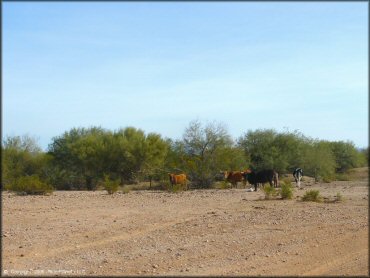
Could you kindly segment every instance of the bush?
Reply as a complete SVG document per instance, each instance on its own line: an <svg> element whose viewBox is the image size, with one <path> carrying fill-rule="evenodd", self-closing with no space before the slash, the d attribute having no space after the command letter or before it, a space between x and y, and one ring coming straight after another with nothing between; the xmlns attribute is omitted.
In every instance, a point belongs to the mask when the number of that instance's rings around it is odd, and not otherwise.
<svg viewBox="0 0 370 278"><path fill-rule="evenodd" d="M344 199L341 193L339 192L338 191L335 197L335 201L338 202L340 202L344 200Z"/></svg>
<svg viewBox="0 0 370 278"><path fill-rule="evenodd" d="M107 190L108 194L112 194L116 192L118 190L119 186L119 180L111 180L108 175L105 175L104 178L104 189Z"/></svg>
<svg viewBox="0 0 370 278"><path fill-rule="evenodd" d="M30 176L25 176L21 177L6 188L19 194L41 195L48 194L46 193L50 193L53 191L53 187L45 182L41 181L37 175L34 175Z"/></svg>
<svg viewBox="0 0 370 278"><path fill-rule="evenodd" d="M329 176L324 176L322 179L323 182L325 183L329 183L333 181L333 177Z"/></svg>
<svg viewBox="0 0 370 278"><path fill-rule="evenodd" d="M341 174L336 174L336 180L343 181L350 181L350 176L347 174L343 174L339 173Z"/></svg>
<svg viewBox="0 0 370 278"><path fill-rule="evenodd" d="M280 179L280 183L283 184L290 184L291 183L293 178L289 177L284 177Z"/></svg>
<svg viewBox="0 0 370 278"><path fill-rule="evenodd" d="M281 185L281 189L280 194L282 199L292 199L293 195L293 190L292 186L290 182L286 182L288 183L284 183Z"/></svg>
<svg viewBox="0 0 370 278"><path fill-rule="evenodd" d="M167 188L167 189L169 192L178 193L176 192L184 191L185 186L181 184L176 184L172 186L170 184Z"/></svg>
<svg viewBox="0 0 370 278"><path fill-rule="evenodd" d="M303 201L308 201L321 202L322 200L322 196L321 198L319 190L310 190L306 192L302 198Z"/></svg>
<svg viewBox="0 0 370 278"><path fill-rule="evenodd" d="M277 194L277 193L274 187L270 185L267 185L263 187L263 190L265 194L265 199L270 199L272 195L274 198Z"/></svg>
<svg viewBox="0 0 370 278"><path fill-rule="evenodd" d="M122 188L122 192L125 194L129 193L131 190L131 188L127 186L125 186Z"/></svg>
<svg viewBox="0 0 370 278"><path fill-rule="evenodd" d="M230 183L226 181L222 181L221 183L220 181L220 187L218 188L223 189L227 189L231 188L231 184Z"/></svg>

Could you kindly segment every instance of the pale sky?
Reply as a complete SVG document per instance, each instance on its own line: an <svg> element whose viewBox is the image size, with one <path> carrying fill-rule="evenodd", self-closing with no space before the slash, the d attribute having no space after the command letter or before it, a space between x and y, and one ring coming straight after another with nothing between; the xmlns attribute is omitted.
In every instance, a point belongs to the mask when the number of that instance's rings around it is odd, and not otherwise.
<svg viewBox="0 0 370 278"><path fill-rule="evenodd" d="M213 121L225 123L234 140L249 130L272 128L278 131L298 130L308 137L335 141L350 140L358 147L366 147L368 143L368 4L364 2L192 2L79 2L75 3L65 2L3 2L2 17L2 81L2 136L26 134L37 137L42 148L46 149L52 138L74 127L100 126L111 130L131 126L179 140L190 121L197 119L205 123Z"/></svg>

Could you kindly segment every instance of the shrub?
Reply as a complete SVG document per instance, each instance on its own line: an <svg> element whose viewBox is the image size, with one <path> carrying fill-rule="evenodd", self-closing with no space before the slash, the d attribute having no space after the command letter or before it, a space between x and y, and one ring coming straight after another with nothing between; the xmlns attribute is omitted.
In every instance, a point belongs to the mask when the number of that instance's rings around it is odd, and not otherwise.
<svg viewBox="0 0 370 278"><path fill-rule="evenodd" d="M220 189L227 189L231 188L230 182L229 184L227 181L223 181L221 182L220 183Z"/></svg>
<svg viewBox="0 0 370 278"><path fill-rule="evenodd" d="M280 194L282 199L292 199L293 195L293 190L292 186L290 182L286 182L288 183L284 183L281 185L281 189Z"/></svg>
<svg viewBox="0 0 370 278"><path fill-rule="evenodd" d="M335 201L338 202L340 202L344 200L344 199L341 193L339 192L338 191L335 197Z"/></svg>
<svg viewBox="0 0 370 278"><path fill-rule="evenodd" d="M270 185L267 185L263 187L263 190L265 194L265 199L270 199L272 195L274 198L277 194L277 193L274 187Z"/></svg>
<svg viewBox="0 0 370 278"><path fill-rule="evenodd" d="M176 184L172 186L170 184L167 188L167 190L170 192L176 193L184 190L184 185L180 184Z"/></svg>
<svg viewBox="0 0 370 278"><path fill-rule="evenodd" d="M122 192L125 194L129 193L131 190L131 188L127 186L125 186L122 188Z"/></svg>
<svg viewBox="0 0 370 278"><path fill-rule="evenodd" d="M283 184L283 183L286 184L290 184L292 180L292 178L290 177L284 177L280 179L280 183Z"/></svg>
<svg viewBox="0 0 370 278"><path fill-rule="evenodd" d="M119 186L119 180L111 180L108 175L104 175L104 189L107 190L108 194L112 194L114 193L118 190Z"/></svg>
<svg viewBox="0 0 370 278"><path fill-rule="evenodd" d="M53 187L45 182L41 181L37 175L33 175L31 176L24 176L19 178L10 185L8 187L9 190L16 192L20 194L42 195L53 192Z"/></svg>
<svg viewBox="0 0 370 278"><path fill-rule="evenodd" d="M302 198L303 201L308 201L321 202L322 200L322 196L321 198L319 190L310 190L306 192Z"/></svg>
<svg viewBox="0 0 370 278"><path fill-rule="evenodd" d="M350 176L348 174L344 174L341 173L337 174L336 175L336 180L343 181L350 181Z"/></svg>

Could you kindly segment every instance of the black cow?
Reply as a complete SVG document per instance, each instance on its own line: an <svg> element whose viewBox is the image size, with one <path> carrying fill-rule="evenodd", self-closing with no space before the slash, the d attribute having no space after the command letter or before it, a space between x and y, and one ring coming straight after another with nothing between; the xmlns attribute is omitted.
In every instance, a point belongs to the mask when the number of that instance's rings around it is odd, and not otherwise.
<svg viewBox="0 0 370 278"><path fill-rule="evenodd" d="M255 171L248 170L244 172L244 176L247 181L255 187L255 191L257 191L257 186L260 182L261 183L263 184L268 182L271 186L277 187L278 185L278 174L275 170L270 169L266 170L262 170L258 172L253 172Z"/></svg>

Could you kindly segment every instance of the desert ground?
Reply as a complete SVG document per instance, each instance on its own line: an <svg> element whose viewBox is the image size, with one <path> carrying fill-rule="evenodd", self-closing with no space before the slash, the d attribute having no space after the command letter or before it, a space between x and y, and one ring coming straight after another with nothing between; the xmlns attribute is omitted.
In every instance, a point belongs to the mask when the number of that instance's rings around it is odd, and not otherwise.
<svg viewBox="0 0 370 278"><path fill-rule="evenodd" d="M169 275L227 275L260 276L315 275L334 275L369 276L368 180L367 175L355 181L337 181L329 183L315 183L307 178L302 182L303 190L295 189L293 200L265 200L263 191L249 192L245 189L203 190L191 190L177 193L149 190L134 191L124 194L120 192L110 196L104 191L87 192L83 191L57 191L49 196L20 196L7 192L2 193L2 275L21 275L76 276ZM299 199L310 189L318 189L326 202L303 202ZM338 191L345 199L340 202L333 202Z"/></svg>

